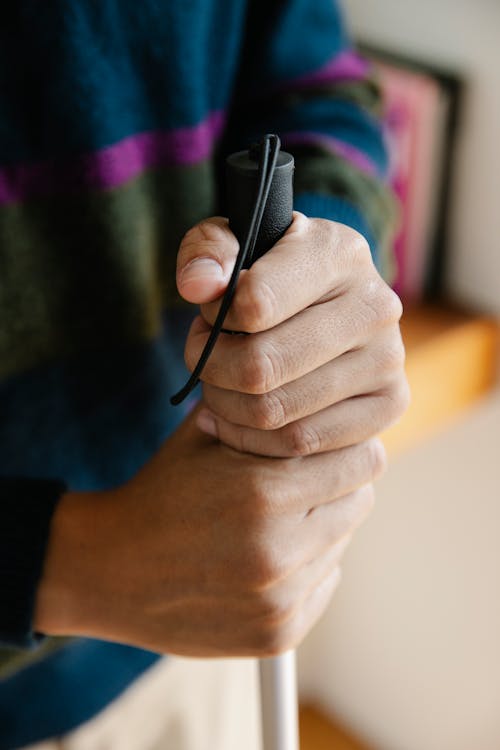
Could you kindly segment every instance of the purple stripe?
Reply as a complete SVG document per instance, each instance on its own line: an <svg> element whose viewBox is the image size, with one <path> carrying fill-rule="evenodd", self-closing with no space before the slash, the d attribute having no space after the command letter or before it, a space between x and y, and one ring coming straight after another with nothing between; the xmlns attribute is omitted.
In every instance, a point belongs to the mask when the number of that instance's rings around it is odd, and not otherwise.
<svg viewBox="0 0 500 750"><path fill-rule="evenodd" d="M365 79L370 70L370 63L353 50L347 50L339 54L337 54L322 67L315 71L301 76L286 84L286 88L304 88L315 85L329 84L343 81L360 80Z"/></svg>
<svg viewBox="0 0 500 750"><path fill-rule="evenodd" d="M23 201L27 199L83 189L109 189L118 187L141 174L146 169L158 167L196 164L209 156L216 140L224 127L225 117L224 112L214 112L198 125L174 130L141 133L128 137L117 143L93 152L76 157L71 162L51 161L5 167L0 169L0 205Z"/></svg>
<svg viewBox="0 0 500 750"><path fill-rule="evenodd" d="M301 145L321 147L348 161L359 170L371 176L377 176L377 168L373 161L364 153L357 148L346 142L331 136L310 132L290 132L282 135L283 146L288 146Z"/></svg>

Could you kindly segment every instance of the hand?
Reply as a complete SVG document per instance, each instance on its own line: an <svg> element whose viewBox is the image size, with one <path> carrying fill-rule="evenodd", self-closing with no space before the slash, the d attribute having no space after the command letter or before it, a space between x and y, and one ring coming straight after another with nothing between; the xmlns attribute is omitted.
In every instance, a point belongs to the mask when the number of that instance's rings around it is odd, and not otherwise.
<svg viewBox="0 0 500 750"><path fill-rule="evenodd" d="M351 447L304 458L276 459L237 452L199 431L195 411L130 482L114 491L67 494L62 498L54 516L43 575L38 589L34 629L52 635L79 635L118 641L157 651L193 656L268 656L296 646L324 610L339 579L338 563L349 536L371 507L373 496L369 482L383 470L384 459L378 441L367 441Z"/></svg>
<svg viewBox="0 0 500 750"><path fill-rule="evenodd" d="M255 333L247 337L222 336L206 368L205 398L211 412L196 410L128 485L103 493L67 493L56 510L36 604L34 628L50 634L81 635L121 641L157 651L195 656L272 655L296 646L323 612L339 579L339 560L350 536L374 503L371 483L384 469L383 449L378 439L366 439L400 413L407 399L398 326L400 304L375 273L362 240L347 228L297 215L285 239L242 276L227 326ZM187 342L187 360L192 366L202 347L220 295L226 286L237 247L225 221L218 218L196 228L186 235L179 257L179 286L185 297L205 303ZM207 416L214 418L219 439L201 433L197 425L207 430ZM202 255L205 261L181 273L188 262ZM215 259L215 275L209 261Z"/></svg>
<svg viewBox="0 0 500 750"><path fill-rule="evenodd" d="M294 214L293 224L279 243L242 275L224 327L234 330L250 332L251 336L221 335L202 373L204 409L199 413L198 427L239 451L278 457L302 457L335 450L357 444L379 433L400 417L408 405L408 387L404 372L404 351L398 324L403 309L397 295L383 282L372 262L368 245L362 236L344 225ZM193 370L207 338L236 257L237 244L224 219L215 218L194 227L185 237L178 256L178 288L186 299L204 304L191 329L185 352L187 366Z"/></svg>

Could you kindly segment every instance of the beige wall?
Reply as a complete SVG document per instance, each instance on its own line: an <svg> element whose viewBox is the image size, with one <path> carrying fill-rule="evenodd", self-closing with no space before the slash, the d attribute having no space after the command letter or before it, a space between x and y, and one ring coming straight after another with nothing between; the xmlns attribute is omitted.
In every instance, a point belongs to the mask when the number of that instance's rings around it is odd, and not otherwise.
<svg viewBox="0 0 500 750"><path fill-rule="evenodd" d="M378 503L370 520L359 530L345 559L343 581L328 612L300 649L300 672L303 697L313 700L338 715L381 750L498 750L500 746L500 392L474 409L453 428L393 462L387 476L379 483Z"/></svg>

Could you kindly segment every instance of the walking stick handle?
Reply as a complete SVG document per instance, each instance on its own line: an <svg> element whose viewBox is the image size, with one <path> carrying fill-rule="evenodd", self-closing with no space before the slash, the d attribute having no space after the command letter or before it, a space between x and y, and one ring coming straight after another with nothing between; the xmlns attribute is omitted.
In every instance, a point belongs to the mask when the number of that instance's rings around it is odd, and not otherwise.
<svg viewBox="0 0 500 750"><path fill-rule="evenodd" d="M293 200L293 181L294 161L292 156L286 152L280 151L275 166L270 189L260 224L254 251L251 257L247 258L244 267L249 268L251 264L271 248L283 235L292 222ZM248 232L249 220L254 208L259 177L259 144L248 150L235 153L226 159L226 201L230 227L241 245Z"/></svg>

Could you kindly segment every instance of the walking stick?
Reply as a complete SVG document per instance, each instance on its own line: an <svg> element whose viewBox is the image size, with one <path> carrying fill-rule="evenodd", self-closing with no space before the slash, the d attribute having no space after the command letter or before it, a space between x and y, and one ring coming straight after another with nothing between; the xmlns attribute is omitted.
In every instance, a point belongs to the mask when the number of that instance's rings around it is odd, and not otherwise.
<svg viewBox="0 0 500 750"><path fill-rule="evenodd" d="M276 135L267 135L251 149L233 154L227 159L226 186L229 225L239 242L240 248L233 272L221 304L219 312L206 345L198 363L184 388L170 400L174 404L180 403L197 384L201 373L221 330L235 290L241 268L248 268L280 239L292 222L293 198L293 177L294 161L290 154L280 151L280 141ZM260 660L260 683L263 750L298 750L297 696L294 651L289 651L278 656Z"/></svg>
<svg viewBox="0 0 500 750"><path fill-rule="evenodd" d="M289 651L278 656L260 660L260 695L263 750L299 750L295 653ZM293 158L288 154L279 151L279 140L275 137L275 165L269 164L270 176L268 195L262 201L264 205L260 221L255 233L255 243L253 251L242 266L247 268L279 240L292 221L293 190L292 186L293 170ZM259 163L262 159L265 142L249 152L240 152L227 159L227 200L230 227L242 245L249 232L249 218L253 215L258 193L259 180L265 179L259 171Z"/></svg>

